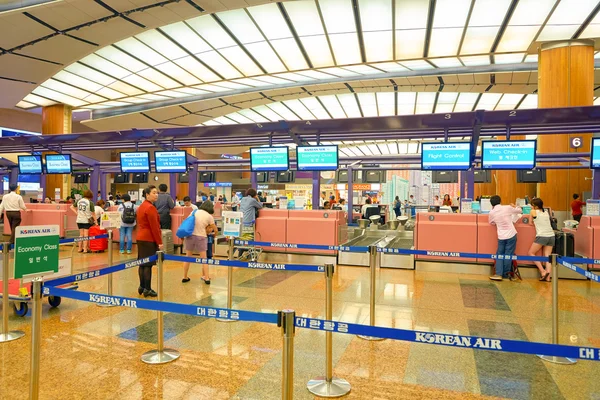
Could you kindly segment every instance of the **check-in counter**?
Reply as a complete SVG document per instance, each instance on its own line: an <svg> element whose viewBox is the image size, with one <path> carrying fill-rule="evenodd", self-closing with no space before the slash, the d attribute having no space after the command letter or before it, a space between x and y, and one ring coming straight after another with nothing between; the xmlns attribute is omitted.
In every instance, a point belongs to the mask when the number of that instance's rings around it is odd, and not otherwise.
<svg viewBox="0 0 600 400"><path fill-rule="evenodd" d="M67 237L67 232L77 230L76 215L70 208L70 204L56 204L34 203L26 203L27 210L21 210L21 222L20 226L47 225L55 225L59 226L59 234L62 238ZM4 235L10 235L10 226L5 222L3 231ZM3 220L8 221L5 214Z"/></svg>
<svg viewBox="0 0 600 400"><path fill-rule="evenodd" d="M417 213L414 241L416 249L444 253L456 252L463 253L477 253L477 214ZM433 255L419 255L415 257L417 261L447 261L451 259ZM477 260L464 258L454 258L450 260L459 261L474 262Z"/></svg>
<svg viewBox="0 0 600 400"><path fill-rule="evenodd" d="M477 253L484 254L497 254L498 239L496 226L489 223L489 218L488 214L479 214L477 217L478 228L477 243ZM517 231L517 242L515 254L524 256L528 255L529 250L535 238L535 227L529 223L530 215L524 215L514 224ZM476 262L484 264L493 264L495 261L488 259L478 259ZM532 265L531 261L518 261L519 265ZM537 255L542 255L541 250Z"/></svg>
<svg viewBox="0 0 600 400"><path fill-rule="evenodd" d="M575 244L575 253L576 257L579 257L593 259L600 259L600 217L596 216L582 216L582 217L577 229L563 229L564 231L573 233ZM588 269L600 269L600 265L589 264Z"/></svg>

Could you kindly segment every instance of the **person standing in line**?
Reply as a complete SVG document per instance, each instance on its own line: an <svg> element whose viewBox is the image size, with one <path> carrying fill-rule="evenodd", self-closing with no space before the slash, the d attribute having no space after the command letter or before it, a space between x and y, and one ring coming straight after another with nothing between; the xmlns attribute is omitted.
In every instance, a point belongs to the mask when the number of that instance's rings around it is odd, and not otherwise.
<svg viewBox="0 0 600 400"><path fill-rule="evenodd" d="M191 202L191 198L189 196L185 196L183 199L184 205L186 207L191 207L193 211L194 210L198 210L198 206L194 204Z"/></svg>
<svg viewBox="0 0 600 400"><path fill-rule="evenodd" d="M548 212L545 211L543 207L543 201L537 197L530 201L533 208L530 213L531 218L529 223L534 225L536 230L536 236L534 241L531 246L528 254L531 256L535 256L538 251L542 249L544 257L549 257L552 253L553 248L555 244L555 234L551 224L551 218ZM552 269L550 262L546 262L545 268L540 261L535 261L534 263L540 272L540 281L550 281L550 276Z"/></svg>
<svg viewBox="0 0 600 400"><path fill-rule="evenodd" d="M586 204L580 200L579 199L580 196L577 194L573 194L573 201L571 202L571 206L573 218L575 221L580 222L582 215L582 206Z"/></svg>
<svg viewBox="0 0 600 400"><path fill-rule="evenodd" d="M132 253L132 236L133 230L136 224L136 214L138 207L131 202L131 198L129 194L124 194L122 197L123 203L119 205L117 210L121 215L120 240L120 254L124 254L126 249L128 255Z"/></svg>
<svg viewBox="0 0 600 400"><path fill-rule="evenodd" d="M0 216L6 210L6 217L11 230L10 243L14 245L16 230L21 223L21 210L27 210L24 202L22 196L17 193L18 184L11 184L9 187L10 193L3 196L2 201L0 204Z"/></svg>
<svg viewBox="0 0 600 400"><path fill-rule="evenodd" d="M505 206L501 205L501 199L499 195L495 195L490 198L490 202L493 207L489 214L489 224L496 225L498 238L498 248L496 254L504 256L496 258L496 273L489 279L501 282L504 278L508 278L512 267L512 261L509 256L514 255L517 241L517 232L514 226L513 219L513 215L522 213L522 209L513 204ZM513 276L509 278L513 280Z"/></svg>
<svg viewBox="0 0 600 400"><path fill-rule="evenodd" d="M96 202L96 206L94 212L97 223L99 226L101 223L101 218L105 211L104 210L106 204L104 200L100 200Z"/></svg>
<svg viewBox="0 0 600 400"><path fill-rule="evenodd" d="M175 203L170 194L167 192L168 188L166 184L160 184L158 198L155 203L156 208L158 212L160 219L160 229L170 229L172 228L170 211L175 207Z"/></svg>
<svg viewBox="0 0 600 400"><path fill-rule="evenodd" d="M401 215L401 203L399 199L399 196L396 196L393 204L393 208L396 218L400 217Z"/></svg>
<svg viewBox="0 0 600 400"><path fill-rule="evenodd" d="M149 257L156 254L157 250L162 250L163 246L160 225L160 218L155 205L159 195L155 186L151 185L144 189L144 194L145 200L140 206L137 211L136 220L138 227L137 237L138 255L138 259ZM138 271L140 284L137 292L145 297L156 297L157 293L151 288L152 274L152 267L157 262L148 262L140 266Z"/></svg>
<svg viewBox="0 0 600 400"><path fill-rule="evenodd" d="M93 201L93 195L90 190L86 190L83 194L83 197L70 207L72 211L77 214L76 222L79 229L80 238L89 237L89 229L96 223L94 206ZM78 242L78 252L83 253L89 253L89 240Z"/></svg>
<svg viewBox="0 0 600 400"><path fill-rule="evenodd" d="M208 242L208 234L218 231L212 214L214 214L214 206L212 201L205 201L195 213L194 216L195 221L193 234L184 239L184 245L187 257L191 257L195 254L199 254L201 259L207 258ZM203 274L201 278L208 286L211 282L209 272L209 268L207 264L202 264ZM190 266L189 261L184 264L184 276L181 283L186 283L191 280L188 275Z"/></svg>

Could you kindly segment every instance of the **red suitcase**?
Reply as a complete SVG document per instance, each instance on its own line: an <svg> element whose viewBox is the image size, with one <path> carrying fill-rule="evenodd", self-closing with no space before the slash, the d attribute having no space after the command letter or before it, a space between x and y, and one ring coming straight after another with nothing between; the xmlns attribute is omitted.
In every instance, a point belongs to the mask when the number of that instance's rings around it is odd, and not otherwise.
<svg viewBox="0 0 600 400"><path fill-rule="evenodd" d="M94 239L89 242L89 250L93 252L105 252L108 248L108 238L103 238L101 239ZM107 231L102 229L99 226L95 225L89 229L89 236L96 236L103 235L107 234Z"/></svg>

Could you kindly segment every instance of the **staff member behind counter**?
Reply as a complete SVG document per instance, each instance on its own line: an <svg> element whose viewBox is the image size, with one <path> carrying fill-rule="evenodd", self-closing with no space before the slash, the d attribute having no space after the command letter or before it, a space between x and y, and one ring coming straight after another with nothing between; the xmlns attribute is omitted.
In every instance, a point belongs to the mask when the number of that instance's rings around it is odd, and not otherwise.
<svg viewBox="0 0 600 400"><path fill-rule="evenodd" d="M26 210L26 207L22 198L23 197L16 193L18 186L17 184L11 184L9 187L10 193L4 196L0 205L0 215L4 211L6 211L6 216L11 230L10 243L14 245L16 230L21 222L21 215L20 210Z"/></svg>

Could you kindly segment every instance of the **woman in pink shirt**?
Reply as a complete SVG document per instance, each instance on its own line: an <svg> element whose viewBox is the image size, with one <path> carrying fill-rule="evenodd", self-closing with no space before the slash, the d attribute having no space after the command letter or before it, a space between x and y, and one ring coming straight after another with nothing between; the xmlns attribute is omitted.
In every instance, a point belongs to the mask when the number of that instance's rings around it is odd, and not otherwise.
<svg viewBox="0 0 600 400"><path fill-rule="evenodd" d="M186 256L190 257L194 254L199 254L200 258L207 258L208 241L207 237L208 233L217 232L217 228L212 215L214 211L213 201L207 200L200 206L198 210L194 211L195 225L192 235L184 239L184 244ZM210 284L209 268L207 264L203 264L203 275L201 278L206 285ZM184 276L181 282L186 283L190 281L188 274L189 272L190 262L184 263Z"/></svg>
<svg viewBox="0 0 600 400"><path fill-rule="evenodd" d="M496 254L503 257L498 257L496 261L496 274L490 277L490 280L501 281L505 278L509 278L509 274L512 268L512 261L511 257L515 252L517 240L517 232L514 226L513 219L513 215L522 213L522 209L512 204L509 206L502 206L500 196L494 195L489 199L493 208L489 215L489 224L496 225L498 237L498 249Z"/></svg>

